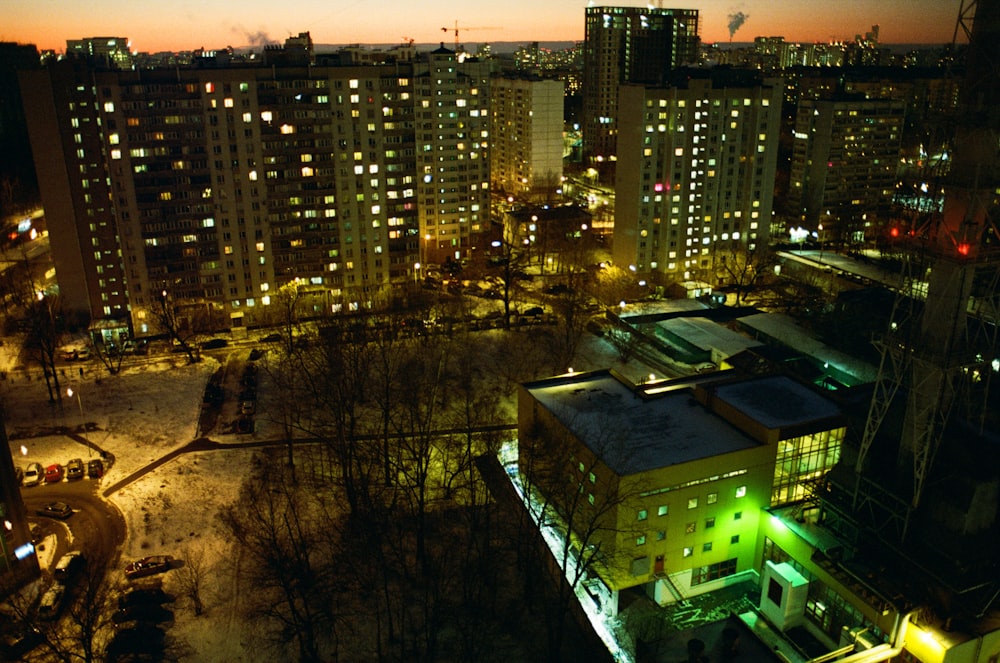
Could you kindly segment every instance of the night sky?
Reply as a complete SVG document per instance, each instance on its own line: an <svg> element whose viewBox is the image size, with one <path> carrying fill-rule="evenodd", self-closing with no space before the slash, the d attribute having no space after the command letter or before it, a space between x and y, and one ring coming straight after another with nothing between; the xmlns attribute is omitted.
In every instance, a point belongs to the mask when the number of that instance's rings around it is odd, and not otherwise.
<svg viewBox="0 0 1000 663"><path fill-rule="evenodd" d="M419 43L454 42L454 28L457 20L461 43L582 40L585 2L578 0L504 0L500 2L437 0L301 0L285 3L268 0L158 0L154 2L127 0L6 0L0 40L34 44L41 49L65 50L66 39L100 36L128 37L134 51L177 51L230 46L239 47L283 42L287 36L308 30L316 44L392 44L412 39ZM952 40L961 0L703 0L699 2L662 0L663 7L700 9L701 35L705 42L750 41L757 36L784 36L788 41L821 42L850 40L879 23L882 43L943 44ZM646 6L635 2L619 2L611 5Z"/></svg>

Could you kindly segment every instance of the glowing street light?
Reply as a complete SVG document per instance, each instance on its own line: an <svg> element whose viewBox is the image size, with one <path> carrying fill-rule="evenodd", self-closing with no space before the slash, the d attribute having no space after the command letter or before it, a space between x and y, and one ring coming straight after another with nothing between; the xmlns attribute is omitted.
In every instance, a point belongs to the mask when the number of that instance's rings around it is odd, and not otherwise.
<svg viewBox="0 0 1000 663"><path fill-rule="evenodd" d="M82 403L81 395L78 390L76 393L71 387L67 387L67 396L72 399L75 393L78 404L80 414L82 422L84 427L84 431L86 431L86 422L82 420L84 420L84 413ZM90 458L92 451L88 440L87 446L88 450L88 458Z"/></svg>

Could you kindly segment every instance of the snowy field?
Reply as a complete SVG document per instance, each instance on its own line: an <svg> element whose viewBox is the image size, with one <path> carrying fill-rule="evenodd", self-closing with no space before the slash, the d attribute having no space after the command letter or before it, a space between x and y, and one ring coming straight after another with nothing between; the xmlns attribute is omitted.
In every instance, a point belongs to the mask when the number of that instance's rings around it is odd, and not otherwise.
<svg viewBox="0 0 1000 663"><path fill-rule="evenodd" d="M118 376L108 376L96 360L87 361L85 375L79 376L79 364L66 364L62 393L70 386L75 393L52 405L37 367L30 378L8 358L0 358L7 370L0 387L6 413L6 426L15 463L23 467L32 461L46 465L79 457L87 463L88 447L58 431L80 431L87 421L86 438L114 457L114 463L101 481L101 491L199 436L197 425L205 385L220 363L209 356L197 365L188 365L182 355L129 359ZM236 615L233 577L237 569L216 517L218 510L236 499L241 482L249 473L253 450L226 448L181 454L109 496L107 500L123 513L127 526L122 560L153 554L169 554L181 559L188 553L202 554L212 571L203 598L206 612L196 617L187 601L173 605L176 620L168 632L188 645L194 653L191 660L221 662L259 660ZM635 382L646 380L651 369L637 362L620 363L608 342L586 333L573 369L582 371L613 367ZM223 445L279 438L278 427L258 415L254 434L242 435L211 433L211 439ZM165 590L172 591L170 573L163 575Z"/></svg>

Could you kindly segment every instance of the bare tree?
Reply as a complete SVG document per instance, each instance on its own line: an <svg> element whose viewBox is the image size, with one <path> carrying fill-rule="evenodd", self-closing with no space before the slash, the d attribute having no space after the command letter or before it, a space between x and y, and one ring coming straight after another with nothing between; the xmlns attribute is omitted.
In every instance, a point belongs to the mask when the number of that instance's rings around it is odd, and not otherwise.
<svg viewBox="0 0 1000 663"><path fill-rule="evenodd" d="M53 403L62 398L55 362L57 350L64 330L62 314L58 296L39 292L38 296L28 307L29 330L24 342L24 346L31 356L42 368L49 395L49 402Z"/></svg>
<svg viewBox="0 0 1000 663"><path fill-rule="evenodd" d="M297 659L305 663L317 663L336 657L338 635L333 566L333 556L326 544L331 540L319 530L336 524L319 499L319 493L301 490L275 475L265 475L245 483L238 501L219 512L222 525L232 537L246 563L242 578L254 589L249 594L249 616L260 624L264 637L282 655L289 647L296 652Z"/></svg>
<svg viewBox="0 0 1000 663"><path fill-rule="evenodd" d="M191 602L196 616L200 615L204 612L203 595L204 584L211 570L206 555L204 547L200 546L185 546L182 551L183 565L178 569L175 577L178 582L180 594L188 598Z"/></svg>
<svg viewBox="0 0 1000 663"><path fill-rule="evenodd" d="M176 342L187 356L190 363L197 363L201 358L192 342L194 334L190 327L179 314L178 306L171 298L168 292L165 288L152 307L153 316L157 325L162 332L166 333L172 342Z"/></svg>
<svg viewBox="0 0 1000 663"><path fill-rule="evenodd" d="M718 282L733 288L736 295L736 306L740 305L746 295L752 292L765 280L774 275L773 270L778 261L775 253L768 246L759 244L749 249L745 243L733 240L716 251L715 262Z"/></svg>
<svg viewBox="0 0 1000 663"><path fill-rule="evenodd" d="M527 505L538 529L547 529L557 534L559 541L558 549L552 551L556 558L557 577L553 579L554 588L550 598L544 603L550 660L561 660L568 615L578 586L589 578L599 576L601 571L613 566L618 556L614 542L619 533L617 513L638 497L638 488L620 481L618 477L604 470L607 457L624 458L630 453L620 432L606 434L605 439L590 440L594 453L582 453L582 446L571 442L567 431L536 420L534 428L526 439L520 439L521 475L531 499ZM532 551L539 555L533 563L545 568L548 553L533 545ZM566 458L575 460L567 478ZM615 426L597 426L598 430L613 431Z"/></svg>
<svg viewBox="0 0 1000 663"><path fill-rule="evenodd" d="M610 328L605 336L616 350L619 360L624 363L628 361L634 353L640 342L638 337L634 334L632 330L617 324Z"/></svg>
<svg viewBox="0 0 1000 663"><path fill-rule="evenodd" d="M621 301L633 301L644 294L644 290L638 284L638 280L635 274L630 271L614 265L604 265L597 272L591 287L591 291L595 299L604 307L611 307L618 306Z"/></svg>

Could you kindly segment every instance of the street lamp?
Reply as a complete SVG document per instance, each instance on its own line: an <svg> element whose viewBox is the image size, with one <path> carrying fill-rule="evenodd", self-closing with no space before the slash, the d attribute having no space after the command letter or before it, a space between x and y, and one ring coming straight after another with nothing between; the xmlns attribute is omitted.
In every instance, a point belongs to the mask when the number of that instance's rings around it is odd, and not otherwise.
<svg viewBox="0 0 1000 663"><path fill-rule="evenodd" d="M84 431L86 431L86 424L84 420L84 413L82 403L81 395L78 390L76 393L71 387L67 387L67 396L72 399L75 392L80 414L82 423L84 427ZM91 448L88 440L87 444L88 452L88 458L92 457L91 456Z"/></svg>
<svg viewBox="0 0 1000 663"><path fill-rule="evenodd" d="M823 224L819 222L818 227L818 236L820 248L819 257L821 263L823 259Z"/></svg>

